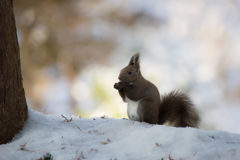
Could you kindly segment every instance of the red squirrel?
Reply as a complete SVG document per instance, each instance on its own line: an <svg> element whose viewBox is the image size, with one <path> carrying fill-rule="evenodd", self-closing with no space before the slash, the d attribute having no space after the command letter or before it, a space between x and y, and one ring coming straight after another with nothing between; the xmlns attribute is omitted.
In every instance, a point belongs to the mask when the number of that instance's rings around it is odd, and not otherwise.
<svg viewBox="0 0 240 160"><path fill-rule="evenodd" d="M123 101L128 103L127 111L129 119L142 122L146 122L152 124L161 124L168 123L173 126L178 127L193 127L197 128L200 121L200 119L196 109L193 104L189 97L185 94L177 91L172 91L171 93L164 95L160 97L159 91L155 85L144 78L141 73L140 68L140 63L139 59L141 54L137 53L131 57L129 64L126 67L122 69L118 78L120 82L114 84L114 88L117 89Z"/></svg>

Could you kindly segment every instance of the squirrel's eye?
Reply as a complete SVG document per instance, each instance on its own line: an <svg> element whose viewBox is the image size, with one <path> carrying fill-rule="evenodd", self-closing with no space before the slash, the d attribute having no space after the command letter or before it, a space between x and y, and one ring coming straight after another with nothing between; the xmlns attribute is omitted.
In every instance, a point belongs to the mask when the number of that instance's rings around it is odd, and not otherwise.
<svg viewBox="0 0 240 160"><path fill-rule="evenodd" d="M131 71L129 71L128 74L131 75Z"/></svg>

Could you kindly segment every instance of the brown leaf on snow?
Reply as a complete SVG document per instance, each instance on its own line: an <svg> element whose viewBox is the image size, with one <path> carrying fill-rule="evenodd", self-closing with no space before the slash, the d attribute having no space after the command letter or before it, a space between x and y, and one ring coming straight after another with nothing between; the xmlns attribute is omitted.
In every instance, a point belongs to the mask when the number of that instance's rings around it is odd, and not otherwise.
<svg viewBox="0 0 240 160"><path fill-rule="evenodd" d="M20 150L25 150L25 147L27 143L23 144L25 145L20 145Z"/></svg>
<svg viewBox="0 0 240 160"><path fill-rule="evenodd" d="M97 130L91 130L93 131L89 130L88 132L89 134L93 132L96 134L100 135L104 135L106 133L101 133Z"/></svg>
<svg viewBox="0 0 240 160"><path fill-rule="evenodd" d="M83 152L81 152L80 157L81 158L86 159L88 158L84 157Z"/></svg>
<svg viewBox="0 0 240 160"><path fill-rule="evenodd" d="M28 152L35 152L35 150L31 151L27 149L25 149L25 147L27 143L23 144L25 145L20 145L20 149L19 150L27 151Z"/></svg>
<svg viewBox="0 0 240 160"><path fill-rule="evenodd" d="M101 142L101 144L105 145L109 143L106 142Z"/></svg>
<svg viewBox="0 0 240 160"><path fill-rule="evenodd" d="M93 149L89 150L89 152L98 152L98 150L96 149L91 148Z"/></svg>
<svg viewBox="0 0 240 160"><path fill-rule="evenodd" d="M108 137L107 142L101 142L101 144L105 145L111 142L111 141Z"/></svg>
<svg viewBox="0 0 240 160"><path fill-rule="evenodd" d="M77 160L86 159L88 158L84 157L83 152L81 152L79 158L78 156ZM76 156L78 153L78 149L76 152Z"/></svg>
<svg viewBox="0 0 240 160"><path fill-rule="evenodd" d="M169 159L170 160L175 160L173 159L172 159L170 153L168 157Z"/></svg>
<svg viewBox="0 0 240 160"><path fill-rule="evenodd" d="M101 120L102 119L108 118L107 117L105 114L104 116L100 116Z"/></svg>

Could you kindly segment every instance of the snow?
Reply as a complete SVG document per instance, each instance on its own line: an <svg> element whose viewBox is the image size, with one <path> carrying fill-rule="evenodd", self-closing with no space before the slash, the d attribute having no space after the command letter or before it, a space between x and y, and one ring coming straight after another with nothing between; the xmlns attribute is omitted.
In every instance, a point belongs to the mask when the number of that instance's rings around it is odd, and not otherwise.
<svg viewBox="0 0 240 160"><path fill-rule="evenodd" d="M153 125L125 119L116 119L105 116L92 118L71 117L67 117L67 122L64 117L56 115L45 115L39 112L34 111L29 108L29 118L21 132L15 137L11 143L0 145L0 160L13 160L38 159L48 152L52 155L54 160L59 160L96 159L101 160L112 159L123 160L134 159L165 159L163 160L174 159L193 159L197 160L208 159L224 159L229 160L240 159L240 135L221 131L206 131L193 128L178 128L160 125Z"/></svg>

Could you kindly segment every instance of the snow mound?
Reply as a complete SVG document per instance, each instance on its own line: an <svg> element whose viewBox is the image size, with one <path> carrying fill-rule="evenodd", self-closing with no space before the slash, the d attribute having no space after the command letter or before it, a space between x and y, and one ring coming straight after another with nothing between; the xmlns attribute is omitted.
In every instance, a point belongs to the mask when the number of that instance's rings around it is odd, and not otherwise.
<svg viewBox="0 0 240 160"><path fill-rule="evenodd" d="M113 160L138 160L145 159L168 160L191 159L200 160L207 159L211 160L218 159L235 160L240 159L240 135L219 131L206 131L193 128L178 128L159 125L153 125L129 120L109 118L104 116L90 119L77 117L65 117L53 115L44 115L29 108L29 117L22 131L14 139L11 143L0 145L0 160L12 160L39 159L48 152L52 154L54 160L78 160L82 159Z"/></svg>

